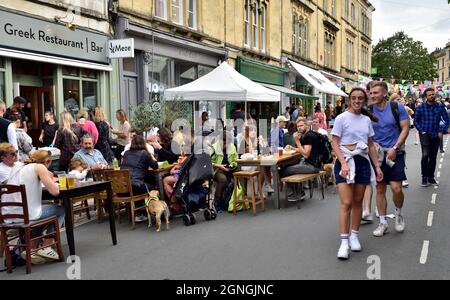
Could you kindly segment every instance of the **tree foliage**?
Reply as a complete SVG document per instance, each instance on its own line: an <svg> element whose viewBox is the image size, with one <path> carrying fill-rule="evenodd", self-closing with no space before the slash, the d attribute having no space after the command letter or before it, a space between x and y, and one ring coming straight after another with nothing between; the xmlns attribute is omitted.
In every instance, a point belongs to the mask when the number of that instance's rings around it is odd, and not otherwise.
<svg viewBox="0 0 450 300"><path fill-rule="evenodd" d="M434 55L428 53L427 49L423 46L422 42L414 40L403 32L398 32L389 38L380 40L378 44L373 48L372 57L372 66L377 68L378 76L387 79L417 80L420 81L432 80L438 76L436 68Z"/></svg>

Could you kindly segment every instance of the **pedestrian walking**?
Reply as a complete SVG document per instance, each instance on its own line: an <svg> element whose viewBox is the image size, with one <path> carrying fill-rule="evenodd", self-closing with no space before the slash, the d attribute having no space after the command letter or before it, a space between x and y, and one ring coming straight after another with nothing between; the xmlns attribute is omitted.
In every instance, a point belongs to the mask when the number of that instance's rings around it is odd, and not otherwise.
<svg viewBox="0 0 450 300"><path fill-rule="evenodd" d="M368 96L362 88L353 88L349 95L350 103L349 109L337 117L332 133L332 141L333 149L337 157L335 168L335 175L338 186L341 204L340 205L340 232L341 244L337 255L338 259L345 260L349 258L350 250L357 252L363 250L359 240L359 229L361 221L362 211L362 202L366 187L376 180L379 181L383 180L383 174L378 163L378 159L374 143L372 138L375 135L372 124L372 120L377 121L363 106L368 100ZM372 167L371 160L375 168L375 173ZM350 224L352 230L350 236Z"/></svg>
<svg viewBox="0 0 450 300"><path fill-rule="evenodd" d="M405 160L406 155L405 148L405 142L409 134L409 129L410 125L409 116L403 104L399 103L400 96L393 94L388 102L388 88L386 82L377 82L371 86L370 95L371 104L368 108L378 120L378 122L372 122L375 134L373 138L374 142L378 144L379 160L384 177L383 181L377 182L377 207L380 219L380 224L373 233L374 236L380 237L389 232L389 229L386 217L387 213L387 201L386 194L388 185L390 186L393 196L393 201L396 207L395 216L395 230L402 233L406 227L402 213L405 197L403 191L403 181L407 179L405 171L406 167Z"/></svg>
<svg viewBox="0 0 450 300"><path fill-rule="evenodd" d="M425 102L417 107L414 120L414 124L419 133L422 150L422 159L421 163L422 177L422 186L426 187L432 185L438 185L435 179L436 160L439 149L440 141L443 135L443 132L448 132L449 122L449 118L446 110L444 106L436 102L436 94L434 89L429 88L424 91Z"/></svg>

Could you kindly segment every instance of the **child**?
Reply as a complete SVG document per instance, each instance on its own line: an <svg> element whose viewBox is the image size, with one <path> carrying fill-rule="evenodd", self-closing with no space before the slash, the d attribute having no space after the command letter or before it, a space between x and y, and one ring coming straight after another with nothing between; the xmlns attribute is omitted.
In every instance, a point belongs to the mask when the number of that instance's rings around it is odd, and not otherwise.
<svg viewBox="0 0 450 300"><path fill-rule="evenodd" d="M70 170L71 170L68 175L73 175L78 181L82 181L85 180L88 171L87 170L87 166L84 161L80 158L79 157L75 157L71 159L70 164Z"/></svg>
<svg viewBox="0 0 450 300"><path fill-rule="evenodd" d="M178 181L180 174L180 170L183 164L187 158L187 156L182 155L174 165L170 172L170 175L164 178L163 181L164 190L167 196L170 200L171 205L171 209L175 212L179 211L180 209L175 197L171 197L175 186Z"/></svg>

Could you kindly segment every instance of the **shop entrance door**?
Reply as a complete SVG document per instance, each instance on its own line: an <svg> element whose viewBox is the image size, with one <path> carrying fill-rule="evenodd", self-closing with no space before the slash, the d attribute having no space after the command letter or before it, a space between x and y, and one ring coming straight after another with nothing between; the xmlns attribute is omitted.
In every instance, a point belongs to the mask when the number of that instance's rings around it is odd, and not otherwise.
<svg viewBox="0 0 450 300"><path fill-rule="evenodd" d="M39 138L42 127L42 122L44 122L44 115L45 111L50 111L54 112L54 86L37 87L25 86L20 86L20 95L29 101L24 109L28 119L27 127L28 125L28 134L32 137L33 141L33 145L36 147L42 146L39 141ZM55 117L57 121L57 116L55 116Z"/></svg>

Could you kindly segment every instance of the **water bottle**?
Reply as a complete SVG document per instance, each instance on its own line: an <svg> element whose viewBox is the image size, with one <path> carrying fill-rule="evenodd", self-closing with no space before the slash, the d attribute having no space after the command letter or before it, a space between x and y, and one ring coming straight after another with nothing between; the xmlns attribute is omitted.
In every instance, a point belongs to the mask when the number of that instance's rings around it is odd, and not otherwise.
<svg viewBox="0 0 450 300"><path fill-rule="evenodd" d="M114 158L112 162L112 167L113 165L114 170L118 170L119 168L118 162L117 158Z"/></svg>

